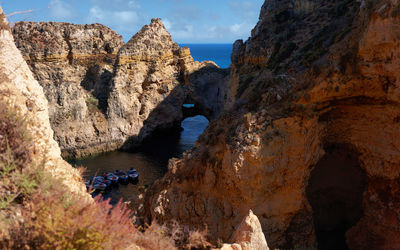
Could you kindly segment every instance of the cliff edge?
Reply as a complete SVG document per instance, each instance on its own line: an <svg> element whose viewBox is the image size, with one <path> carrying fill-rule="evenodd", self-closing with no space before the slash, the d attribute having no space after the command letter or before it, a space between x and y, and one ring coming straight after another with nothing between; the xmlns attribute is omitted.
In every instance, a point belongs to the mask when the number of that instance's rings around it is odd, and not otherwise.
<svg viewBox="0 0 400 250"><path fill-rule="evenodd" d="M400 152L398 145L400 108L399 93L399 3L395 1L297 1L276 0L264 2L259 21L247 42L236 41L232 55L231 88L234 97L228 109L202 135L196 148L186 153L183 159L171 161L168 174L148 191L146 205L147 217L163 222L172 219L207 228L211 239L229 241L250 208L259 219L268 244L272 248L292 249L297 247L312 248L326 244L339 248L347 246L351 249L396 249L400 244L398 193Z"/></svg>

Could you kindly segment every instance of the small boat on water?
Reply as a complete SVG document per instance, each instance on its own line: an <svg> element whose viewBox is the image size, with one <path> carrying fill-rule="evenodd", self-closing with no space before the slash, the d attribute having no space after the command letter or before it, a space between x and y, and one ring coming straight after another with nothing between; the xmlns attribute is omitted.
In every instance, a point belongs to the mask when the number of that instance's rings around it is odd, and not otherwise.
<svg viewBox="0 0 400 250"><path fill-rule="evenodd" d="M124 172L120 170L115 170L114 174L118 176L119 177L119 181L123 183L127 183L129 179L129 176Z"/></svg>
<svg viewBox="0 0 400 250"><path fill-rule="evenodd" d="M138 173L136 169L130 168L127 172L128 175L130 180L133 181L137 181L138 179L139 174Z"/></svg>
<svg viewBox="0 0 400 250"><path fill-rule="evenodd" d="M91 189L103 191L104 190L111 186L112 182L106 178L105 178L102 176L97 176L95 177L91 177L90 180L86 181L85 184L87 188L88 189L92 188Z"/></svg>
<svg viewBox="0 0 400 250"><path fill-rule="evenodd" d="M94 183L104 183L107 187L111 185L112 183L112 181L107 179L107 175L106 177L102 176L96 176L94 179Z"/></svg>
<svg viewBox="0 0 400 250"><path fill-rule="evenodd" d="M107 173L105 173L105 175L109 181L110 180L112 183L113 184L114 184L118 183L119 179L119 177L113 173L109 172ZM104 174L103 175L104 177Z"/></svg>
<svg viewBox="0 0 400 250"><path fill-rule="evenodd" d="M93 185L93 189L102 191L106 190L108 186L104 183L100 182L101 183L94 183Z"/></svg>

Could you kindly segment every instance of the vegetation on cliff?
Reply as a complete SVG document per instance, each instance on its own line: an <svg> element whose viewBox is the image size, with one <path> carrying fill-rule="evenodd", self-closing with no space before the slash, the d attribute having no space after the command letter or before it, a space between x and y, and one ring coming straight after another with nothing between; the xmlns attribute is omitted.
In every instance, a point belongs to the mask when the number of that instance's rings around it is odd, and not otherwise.
<svg viewBox="0 0 400 250"><path fill-rule="evenodd" d="M7 249L129 249L175 249L179 246L196 247L210 245L205 239L203 233L184 231L176 224L168 228L160 226L155 223L151 226L143 228L134 225L135 217L122 201L112 208L108 200L97 197L92 201L80 195L69 192L67 187L58 179L49 174L41 164L37 165L32 160L32 155L35 150L35 145L30 138L34 135L29 133L28 122L18 112L18 107L0 101L0 248ZM43 155L43 165L46 160L46 155Z"/></svg>

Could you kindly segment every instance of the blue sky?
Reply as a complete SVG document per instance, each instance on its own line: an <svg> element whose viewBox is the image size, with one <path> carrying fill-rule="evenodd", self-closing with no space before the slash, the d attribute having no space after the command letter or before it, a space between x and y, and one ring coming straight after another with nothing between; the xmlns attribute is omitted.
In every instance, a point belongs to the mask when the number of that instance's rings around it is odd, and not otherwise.
<svg viewBox="0 0 400 250"><path fill-rule="evenodd" d="M129 40L142 26L149 23L152 17L161 17L165 25L172 35L175 41L181 43L232 43L237 39L247 39L258 20L259 12L264 0L0 0L1 5L6 13L11 13L16 11L33 10L29 13L13 15L9 17L10 22L25 21L62 21L76 23L101 23L110 27L123 36L125 41Z"/></svg>

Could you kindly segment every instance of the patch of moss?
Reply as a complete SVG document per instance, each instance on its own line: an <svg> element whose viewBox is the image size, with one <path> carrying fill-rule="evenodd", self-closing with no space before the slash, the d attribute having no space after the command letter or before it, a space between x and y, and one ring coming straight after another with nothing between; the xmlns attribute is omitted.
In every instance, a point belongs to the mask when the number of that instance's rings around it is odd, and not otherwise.
<svg viewBox="0 0 400 250"><path fill-rule="evenodd" d="M93 96L90 96L90 97L86 99L86 103L90 113L93 113L100 112L99 107L98 109L99 104L99 100Z"/></svg>

